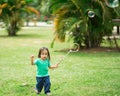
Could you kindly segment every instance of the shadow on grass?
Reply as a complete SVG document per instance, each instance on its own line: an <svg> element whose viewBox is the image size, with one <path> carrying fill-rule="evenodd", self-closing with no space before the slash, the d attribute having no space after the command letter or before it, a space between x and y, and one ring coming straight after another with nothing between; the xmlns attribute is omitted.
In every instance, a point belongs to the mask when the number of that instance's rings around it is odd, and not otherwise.
<svg viewBox="0 0 120 96"><path fill-rule="evenodd" d="M2 35L0 35L0 38L33 38L31 39L36 38L36 39L39 38L44 37L42 35L34 34L19 34L15 36Z"/></svg>
<svg viewBox="0 0 120 96"><path fill-rule="evenodd" d="M40 35L36 34L20 34L15 37L24 38L39 38L43 37L43 36L39 34Z"/></svg>

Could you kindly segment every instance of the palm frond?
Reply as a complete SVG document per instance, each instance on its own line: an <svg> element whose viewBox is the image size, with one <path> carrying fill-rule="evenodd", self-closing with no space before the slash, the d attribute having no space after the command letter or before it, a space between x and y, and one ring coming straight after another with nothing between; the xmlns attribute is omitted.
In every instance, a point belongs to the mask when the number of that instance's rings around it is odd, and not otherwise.
<svg viewBox="0 0 120 96"><path fill-rule="evenodd" d="M40 12L33 7L29 6L28 5L26 9L31 12L36 14L39 19L39 17L40 13L38 13Z"/></svg>

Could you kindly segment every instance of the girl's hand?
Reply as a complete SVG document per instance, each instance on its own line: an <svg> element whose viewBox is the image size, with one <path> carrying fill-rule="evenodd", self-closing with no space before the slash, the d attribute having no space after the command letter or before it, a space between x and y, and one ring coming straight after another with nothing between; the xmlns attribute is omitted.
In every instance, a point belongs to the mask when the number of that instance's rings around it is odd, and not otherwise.
<svg viewBox="0 0 120 96"><path fill-rule="evenodd" d="M31 65L34 65L33 60L34 62L34 55L31 55Z"/></svg>
<svg viewBox="0 0 120 96"><path fill-rule="evenodd" d="M34 58L34 55L31 55L31 58Z"/></svg>
<svg viewBox="0 0 120 96"><path fill-rule="evenodd" d="M49 67L50 69L54 69L58 67L58 64L56 64L54 65Z"/></svg>
<svg viewBox="0 0 120 96"><path fill-rule="evenodd" d="M55 64L55 68L58 68L58 64Z"/></svg>

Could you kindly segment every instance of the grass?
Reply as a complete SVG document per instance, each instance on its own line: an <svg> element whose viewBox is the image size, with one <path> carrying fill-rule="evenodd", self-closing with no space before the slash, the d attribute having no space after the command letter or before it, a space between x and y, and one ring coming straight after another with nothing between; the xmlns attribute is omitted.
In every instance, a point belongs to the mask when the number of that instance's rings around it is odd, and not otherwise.
<svg viewBox="0 0 120 96"><path fill-rule="evenodd" d="M51 90L53 95L51 96L120 96L120 53L116 52L78 52L74 53L71 53L59 66L59 68L54 70L50 70L51 82L52 83ZM0 96L36 96L35 91L34 93L33 89L35 86L36 82L35 77L36 67L30 65L30 58L31 54L34 54L37 59L37 57L38 51L40 47L45 46L49 48L51 55L51 63L54 64L63 56L67 53L65 52L54 52L54 50L57 50L69 48L70 43L62 43L56 42L54 48L50 48L50 44L53 37L53 28L49 27L35 27L37 28L32 27L30 28L24 28L19 32L17 37L8 37L4 31L5 30L0 30L0 84ZM45 96L43 92L42 92L40 96Z"/></svg>

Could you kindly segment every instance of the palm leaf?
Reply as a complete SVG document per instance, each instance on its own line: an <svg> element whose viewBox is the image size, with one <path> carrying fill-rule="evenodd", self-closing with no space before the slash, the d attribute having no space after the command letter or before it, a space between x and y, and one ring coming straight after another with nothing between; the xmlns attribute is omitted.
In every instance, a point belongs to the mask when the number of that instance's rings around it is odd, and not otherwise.
<svg viewBox="0 0 120 96"><path fill-rule="evenodd" d="M33 7L29 6L28 5L26 9L31 12L36 14L37 16L38 18L40 14L38 10L37 10Z"/></svg>

